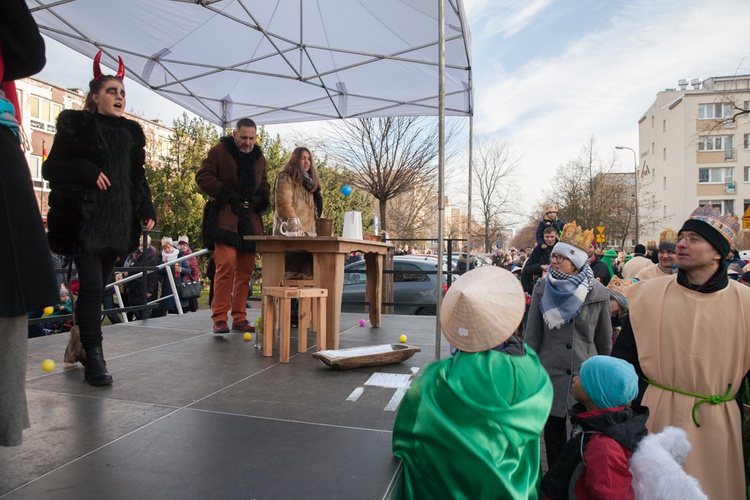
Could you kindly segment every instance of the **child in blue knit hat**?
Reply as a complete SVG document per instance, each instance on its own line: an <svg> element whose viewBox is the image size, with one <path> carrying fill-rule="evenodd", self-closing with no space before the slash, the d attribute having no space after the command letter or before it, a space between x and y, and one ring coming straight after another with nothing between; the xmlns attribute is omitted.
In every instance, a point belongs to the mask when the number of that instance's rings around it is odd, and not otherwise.
<svg viewBox="0 0 750 500"><path fill-rule="evenodd" d="M542 489L547 499L568 498L569 489L574 489L576 498L605 498L634 499L629 461L639 442L648 432L645 425L648 418L648 408L642 407L633 410L629 405L638 393L638 378L632 365L621 359L598 355L592 357L582 363L579 375L573 378L573 394L578 403L571 410L571 418L573 425L572 437L566 444L559 457L542 480Z"/></svg>

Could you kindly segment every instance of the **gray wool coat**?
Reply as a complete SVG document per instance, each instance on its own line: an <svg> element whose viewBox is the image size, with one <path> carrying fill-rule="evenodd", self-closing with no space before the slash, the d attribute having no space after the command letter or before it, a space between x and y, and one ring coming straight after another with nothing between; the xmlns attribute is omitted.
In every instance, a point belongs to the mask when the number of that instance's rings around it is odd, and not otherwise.
<svg viewBox="0 0 750 500"><path fill-rule="evenodd" d="M546 277L537 281L533 291L524 337L526 343L538 353L541 363L549 374L554 388L553 404L550 415L557 417L567 417L569 408L575 403L572 393L572 377L578 375L582 362L595 355L609 355L612 347L612 334L610 301L610 295L606 287L597 281L587 296L580 312L574 320L555 330L549 330L543 318L539 307L546 283Z"/></svg>

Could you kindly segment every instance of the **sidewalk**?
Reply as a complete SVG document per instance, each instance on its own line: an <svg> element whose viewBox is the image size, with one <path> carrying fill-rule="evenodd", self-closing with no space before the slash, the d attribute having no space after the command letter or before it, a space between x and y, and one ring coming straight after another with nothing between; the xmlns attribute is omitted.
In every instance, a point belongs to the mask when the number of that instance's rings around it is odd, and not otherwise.
<svg viewBox="0 0 750 500"><path fill-rule="evenodd" d="M62 356L69 337L65 334L29 339L27 390L32 427L24 433L24 445L16 448L0 448L0 499L73 498L77 499L192 498L389 498L398 476L398 462L391 454L391 431L396 414L393 388L363 386L374 372L404 374L418 372L434 359L435 317L383 315L382 328L359 327L360 315L342 314L341 347L394 343L405 333L409 344L421 346L423 351L402 364L335 372L310 356L316 339L310 336L308 353L296 354L296 339L292 339L292 357L289 365L278 364L278 355L267 359L240 333L213 335L209 309L193 313L105 327L104 352L115 383L109 387L93 387L83 381L83 367L63 364ZM41 369L42 360L52 358L58 365L49 374ZM260 311L249 310L248 320L253 321Z"/></svg>

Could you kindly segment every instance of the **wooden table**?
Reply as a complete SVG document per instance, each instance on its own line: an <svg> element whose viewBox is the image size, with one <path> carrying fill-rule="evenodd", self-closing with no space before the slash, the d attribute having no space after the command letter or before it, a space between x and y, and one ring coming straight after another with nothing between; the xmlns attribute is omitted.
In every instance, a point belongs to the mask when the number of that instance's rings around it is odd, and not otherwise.
<svg viewBox="0 0 750 500"><path fill-rule="evenodd" d="M246 236L245 240L255 241L256 252L262 253L262 281L264 286L279 286L285 271L285 257L287 252L307 252L313 255L313 278L317 287L328 289L326 320L327 349L339 349L339 340L344 271L347 255L355 251L364 252L366 267L366 300L370 303L369 318L372 327L380 327L381 319L383 258L391 245L387 243L337 237Z"/></svg>

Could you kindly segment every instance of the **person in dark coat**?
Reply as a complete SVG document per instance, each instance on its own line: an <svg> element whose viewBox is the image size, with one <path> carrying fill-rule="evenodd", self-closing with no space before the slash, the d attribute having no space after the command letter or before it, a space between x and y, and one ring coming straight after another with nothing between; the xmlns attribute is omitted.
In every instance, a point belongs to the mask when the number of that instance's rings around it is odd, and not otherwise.
<svg viewBox="0 0 750 500"><path fill-rule="evenodd" d="M543 230L545 243L544 248L540 245L535 246L529 258L524 264L521 273L521 283L525 292L530 295L537 280L542 277L549 267L552 249L557 242L558 231L552 227L548 227Z"/></svg>
<svg viewBox="0 0 750 500"><path fill-rule="evenodd" d="M599 281L606 287L609 283L613 275L608 266L601 259L601 257L596 254L596 248L593 244L588 251L589 264L594 274L595 279Z"/></svg>
<svg viewBox="0 0 750 500"><path fill-rule="evenodd" d="M93 385L110 385L113 377L107 370L103 354L100 316L103 290L117 259L125 257L137 247L142 223L149 229L154 228L156 216L145 174L145 134L138 123L123 117L125 109L124 66L120 58L120 68L116 76L104 76L99 66L100 51L94 62L94 77L90 82L83 110L64 110L59 114L54 142L42 169L43 176L50 184L48 223L50 248L56 253L73 257L78 272L80 287L75 310L76 322L80 332L81 350L72 342L69 347L70 355L85 363L84 379Z"/></svg>
<svg viewBox="0 0 750 500"><path fill-rule="evenodd" d="M17 446L22 444L22 431L30 426L27 407L25 388L28 338L27 313L41 310L58 302L59 294L52 260L36 198L33 189L29 168L21 148L20 112L14 80L32 75L40 71L45 63L45 48L43 40L25 2L21 0L4 0L0 5L0 219L0 257L4 277L0 292L0 446Z"/></svg>
<svg viewBox="0 0 750 500"><path fill-rule="evenodd" d="M537 245L544 247L547 245L544 241L543 234L544 229L548 227L554 227L559 235L561 233L565 225L564 221L558 218L558 209L557 204L552 203L552 204L545 205L545 215L538 225L535 235Z"/></svg>
<svg viewBox="0 0 750 500"><path fill-rule="evenodd" d="M200 190L211 198L205 206L202 228L204 245L213 251L213 257L216 267L214 282L214 295L211 305L214 334L229 333L228 316L232 316L232 330L242 332L253 332L255 327L247 321L246 300L255 263L255 244L243 237L264 234L261 214L270 207L270 186L267 179L266 160L260 147L256 142L257 125L249 117L238 120L233 135L221 138L218 144L210 149L206 157L202 162L195 179Z"/></svg>
<svg viewBox="0 0 750 500"><path fill-rule="evenodd" d="M156 298L158 292L159 274L155 271L146 274L146 295L144 298L143 278L138 278L127 282L125 286L127 291L130 306L143 305ZM129 265L133 271L122 273L126 277L140 272L139 267L157 267L160 263L158 256L154 247L150 245L150 237L147 237L147 247L144 255L143 244L129 257ZM136 311L131 314L134 319L148 318L150 315L149 311Z"/></svg>

